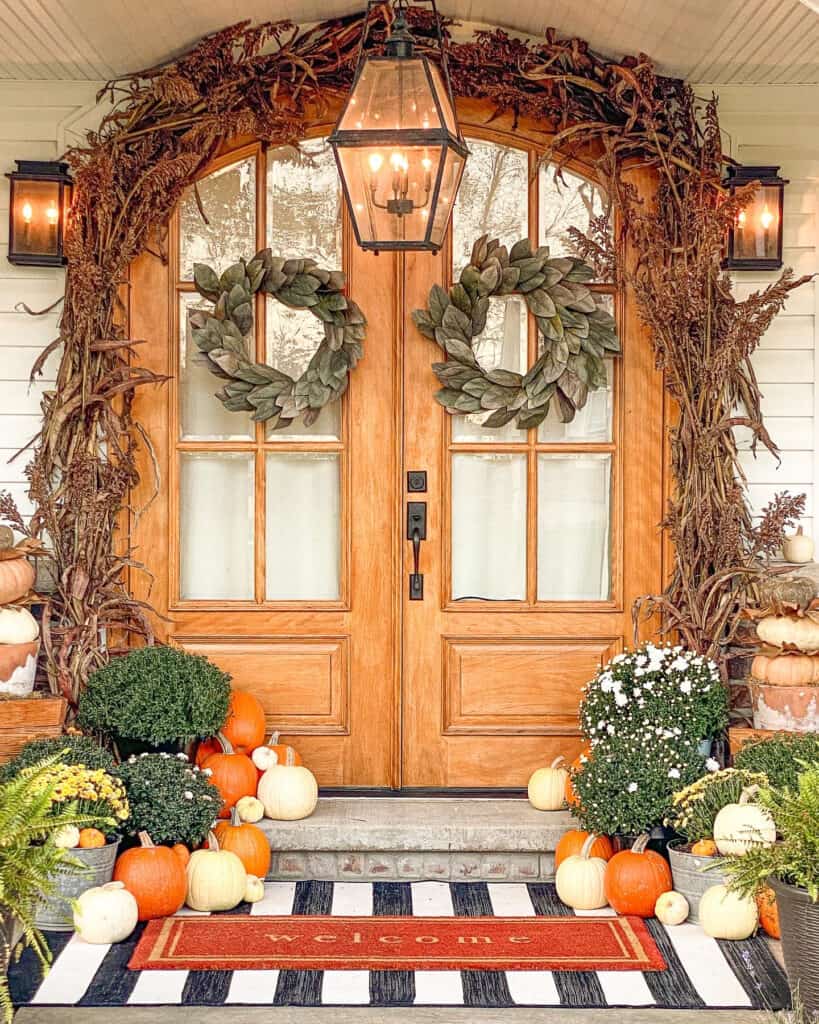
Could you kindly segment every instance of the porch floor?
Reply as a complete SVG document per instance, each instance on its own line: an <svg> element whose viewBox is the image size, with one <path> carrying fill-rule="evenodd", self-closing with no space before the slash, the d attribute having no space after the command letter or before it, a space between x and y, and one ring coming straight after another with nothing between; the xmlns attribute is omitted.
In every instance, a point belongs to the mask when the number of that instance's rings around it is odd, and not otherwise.
<svg viewBox="0 0 819 1024"><path fill-rule="evenodd" d="M538 812L522 798L377 797L322 797L312 817L293 822L264 819L259 823L269 837L273 855L269 879L370 880L394 881L427 880L518 881L548 881L554 878L554 850L561 835L574 824L568 811Z"/></svg>

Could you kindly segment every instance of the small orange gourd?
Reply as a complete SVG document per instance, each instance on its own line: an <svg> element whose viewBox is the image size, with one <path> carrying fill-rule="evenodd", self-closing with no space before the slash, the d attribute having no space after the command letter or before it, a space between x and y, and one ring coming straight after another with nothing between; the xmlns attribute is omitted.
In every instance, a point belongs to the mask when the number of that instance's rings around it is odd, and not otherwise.
<svg viewBox="0 0 819 1024"><path fill-rule="evenodd" d="M772 888L765 886L756 893L756 900L759 916L759 922L766 934L775 939L781 939L781 931L776 896Z"/></svg>
<svg viewBox="0 0 819 1024"><path fill-rule="evenodd" d="M718 851L716 844L713 839L705 838L698 841L692 844L690 852L695 855L709 857L717 855Z"/></svg>
<svg viewBox="0 0 819 1024"><path fill-rule="evenodd" d="M87 849L104 847L106 844L106 838L104 833L95 828L82 828L79 833L79 838L78 847Z"/></svg>
<svg viewBox="0 0 819 1024"><path fill-rule="evenodd" d="M637 839L630 850L624 850L614 855L608 862L604 882L606 899L618 914L649 918L654 916L656 903L660 895L673 889L672 875L668 862L659 854L647 848L649 834L644 834Z"/></svg>
<svg viewBox="0 0 819 1024"><path fill-rule="evenodd" d="M579 829L573 829L566 832L558 842L555 853L555 870L566 859L571 856L580 854L584 844L590 833ZM597 835L589 851L589 857L602 859L606 861L610 860L614 852L611 842L607 836Z"/></svg>
<svg viewBox="0 0 819 1024"><path fill-rule="evenodd" d="M114 867L113 880L123 882L126 888L136 898L139 921L174 915L184 903L187 887L186 872L180 858L168 846L155 846L147 832L142 831L138 835L140 846L129 849L119 856Z"/></svg>
<svg viewBox="0 0 819 1024"><path fill-rule="evenodd" d="M242 862L248 874L264 879L269 870L271 861L271 850L269 842L264 832L254 824L242 822L235 805L231 812L231 821L219 821L213 829L221 849L230 851L236 854Z"/></svg>
<svg viewBox="0 0 819 1024"><path fill-rule="evenodd" d="M217 737L221 747L221 752L213 754L204 761L202 768L211 772L211 781L219 791L223 802L218 817L223 818L229 817L231 809L242 796L255 795L258 782L258 776L255 765L247 755L235 752L230 741L220 732Z"/></svg>

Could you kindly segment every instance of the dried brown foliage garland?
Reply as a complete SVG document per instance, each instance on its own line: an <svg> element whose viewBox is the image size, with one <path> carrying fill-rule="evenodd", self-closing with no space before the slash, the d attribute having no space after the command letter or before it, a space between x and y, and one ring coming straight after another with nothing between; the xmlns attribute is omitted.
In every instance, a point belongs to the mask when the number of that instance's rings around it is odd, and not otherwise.
<svg viewBox="0 0 819 1024"><path fill-rule="evenodd" d="M103 91L117 104L84 146L68 153L78 187L66 245L69 264L60 334L51 347L63 346L57 385L43 400L44 421L30 472L34 535L49 537L54 551L57 584L46 610L43 634L50 686L74 703L87 674L131 634L152 639L147 607L127 593L125 573L135 562L118 530L129 514L129 494L138 480L136 451L149 442L131 412L135 390L161 380L138 366L138 339L128 339L120 297L131 261L150 248L180 198L227 138L250 134L275 143L296 142L330 96L345 92L351 80L364 17L359 14L300 31L288 23L231 26L208 37L176 61L109 83ZM734 397L745 398L750 423L761 441L773 449L759 419L759 395L746 353L794 283L786 279L738 314L716 265L716 241L725 213L718 213L716 121L704 136L696 123L694 98L685 83L658 76L646 56L607 62L577 39L562 40L550 29L542 40L523 42L498 31L477 33L471 42L449 45L454 91L536 119L555 130L554 151L560 160L591 144L600 151L599 177L620 209L623 227L644 245L646 256L632 277L643 316L654 329L657 355L683 412L672 446L677 488L667 524L678 550L676 574L665 595L655 600L668 625L679 628L693 648L706 649L724 640L711 629L732 629L735 598L724 599L723 569L739 574L756 572L759 553L737 475L736 453L725 426ZM661 218L654 217L619 180L624 161L648 162L661 170ZM409 11L422 45L433 37L429 12ZM690 360L706 325L711 347L695 367ZM376 45L391 15L388 5L376 13ZM706 481L714 466L720 469L716 485ZM673 332L663 317L674 312ZM714 602L726 612L713 616Z"/></svg>

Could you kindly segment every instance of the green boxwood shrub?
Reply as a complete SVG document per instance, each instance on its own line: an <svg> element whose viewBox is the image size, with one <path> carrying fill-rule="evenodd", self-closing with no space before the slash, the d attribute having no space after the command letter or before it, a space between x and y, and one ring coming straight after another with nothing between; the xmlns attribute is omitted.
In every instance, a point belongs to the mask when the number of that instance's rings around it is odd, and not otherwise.
<svg viewBox="0 0 819 1024"><path fill-rule="evenodd" d="M819 734L813 733L794 734L782 733L764 739L748 741L735 756L734 763L736 767L766 774L772 789L796 788L799 775L805 771L806 765L813 764L819 766Z"/></svg>
<svg viewBox="0 0 819 1024"><path fill-rule="evenodd" d="M221 806L221 797L215 786L209 782L207 774L192 764L184 754L145 753L132 757L118 766L115 772L125 785L130 807L130 815L122 830L131 837L145 830L156 843L184 843L191 846L198 845L204 840L216 817Z"/></svg>
<svg viewBox="0 0 819 1024"><path fill-rule="evenodd" d="M111 661L91 675L79 701L78 722L81 728L111 737L143 742L156 745L213 736L227 719L230 691L230 676L204 657L166 646L152 646L137 650Z"/></svg>
<svg viewBox="0 0 819 1024"><path fill-rule="evenodd" d="M83 765L90 769L100 769L111 771L115 764L113 756L93 737L74 734L69 734L62 736L33 740L23 746L15 758L0 767L0 784L4 784L16 776L22 769L36 764L45 759L60 754L60 763L72 765Z"/></svg>

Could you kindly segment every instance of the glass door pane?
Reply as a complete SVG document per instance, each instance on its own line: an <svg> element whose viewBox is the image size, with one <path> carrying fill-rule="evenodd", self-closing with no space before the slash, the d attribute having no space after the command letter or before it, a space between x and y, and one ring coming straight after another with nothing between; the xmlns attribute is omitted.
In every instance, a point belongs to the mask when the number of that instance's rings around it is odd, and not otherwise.
<svg viewBox="0 0 819 1024"><path fill-rule="evenodd" d="M607 600L610 595L610 520L611 456L607 454L539 454L538 459L538 601L576 601Z"/></svg>

